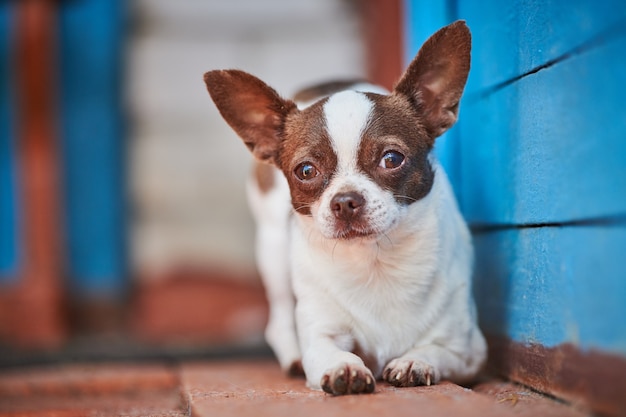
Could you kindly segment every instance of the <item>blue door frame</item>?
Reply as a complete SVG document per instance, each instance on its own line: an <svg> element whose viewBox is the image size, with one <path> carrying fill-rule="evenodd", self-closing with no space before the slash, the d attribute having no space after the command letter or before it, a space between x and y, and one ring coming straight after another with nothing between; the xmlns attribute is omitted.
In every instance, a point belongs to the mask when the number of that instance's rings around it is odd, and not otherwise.
<svg viewBox="0 0 626 417"><path fill-rule="evenodd" d="M14 101L13 80L14 75L10 60L7 58L13 54L10 34L11 30L11 11L9 7L0 5L0 232L0 285L13 282L17 277L19 258L19 237L17 228L18 220L18 212L16 194L16 174L14 142L14 120L13 105Z"/></svg>
<svg viewBox="0 0 626 417"><path fill-rule="evenodd" d="M125 167L126 130L124 121L123 78L123 62L126 9L126 2L119 0L84 0L80 1L59 2L58 10L59 44L57 56L59 78L58 83L58 125L61 150L62 181L64 218L57 221L64 226L66 274L69 290L78 297L121 297L126 293L128 285L126 216L127 210ZM15 284L27 260L21 254L19 196L20 181L15 153L16 129L14 78L13 15L17 2L1 2L0 10L0 285Z"/></svg>
<svg viewBox="0 0 626 417"><path fill-rule="evenodd" d="M123 58L125 39L125 2L121 0L88 0L86 1L61 3L59 19L60 39L61 92L60 99L65 197L65 222L67 229L68 272L71 290L79 296L116 297L123 295L128 286L126 215L127 211L126 180L126 156L125 114L123 92Z"/></svg>

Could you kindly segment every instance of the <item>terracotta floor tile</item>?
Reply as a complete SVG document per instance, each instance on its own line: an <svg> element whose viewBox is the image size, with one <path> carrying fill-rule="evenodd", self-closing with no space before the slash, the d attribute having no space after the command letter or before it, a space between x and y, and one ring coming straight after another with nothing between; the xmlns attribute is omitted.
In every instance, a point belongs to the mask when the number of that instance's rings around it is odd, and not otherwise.
<svg viewBox="0 0 626 417"><path fill-rule="evenodd" d="M584 411L559 401L554 400L521 385L509 382L499 381L491 381L479 384L473 387L473 391L487 396L497 403L507 406L511 410L515 416L522 417L557 416L560 417L581 417L586 415Z"/></svg>
<svg viewBox="0 0 626 417"><path fill-rule="evenodd" d="M232 360L224 361L185 362L180 365L140 364L98 364L51 366L26 369L0 370L0 417L17 416L27 417L36 416L70 417L81 416L154 416L173 417L192 416L282 417L335 416L358 415L362 417L395 415L441 417L445 416L474 417L544 416L583 417L582 412L517 385L495 381L479 384L471 390L446 382L430 387L396 388L380 381L374 394L368 395L336 397L308 389L303 378L289 378L282 373L275 361L269 359L257 360Z"/></svg>
<svg viewBox="0 0 626 417"><path fill-rule="evenodd" d="M145 416L162 417L183 417L189 415L188 408L178 391L167 391L163 392L143 392L134 394L82 395L71 396L51 395L5 398L0 398L0 417L17 417L46 416L63 417L86 416L92 417L113 416L141 417Z"/></svg>
<svg viewBox="0 0 626 417"><path fill-rule="evenodd" d="M186 400L181 395L177 367L158 365L117 364L81 364L14 369L0 372L0 416L38 416L42 415L68 417L79 416L109 416L113 415L136 416L188 416Z"/></svg>
<svg viewBox="0 0 626 417"><path fill-rule="evenodd" d="M510 403L446 382L430 387L398 388L379 382L373 395L333 397L322 392L311 391L306 387L303 379L292 379L283 375L276 364L269 362L238 362L225 363L187 363L182 366L181 377L184 392L187 396L194 416L270 416L325 417L355 415L362 417L391 415L465 416L497 416L502 417L519 415Z"/></svg>
<svg viewBox="0 0 626 417"><path fill-rule="evenodd" d="M0 396L48 395L103 394L163 390L171 389L177 387L179 382L177 368L158 364L137 364L111 363L109 364L80 364L44 366L33 368L23 368L1 371L0 376Z"/></svg>

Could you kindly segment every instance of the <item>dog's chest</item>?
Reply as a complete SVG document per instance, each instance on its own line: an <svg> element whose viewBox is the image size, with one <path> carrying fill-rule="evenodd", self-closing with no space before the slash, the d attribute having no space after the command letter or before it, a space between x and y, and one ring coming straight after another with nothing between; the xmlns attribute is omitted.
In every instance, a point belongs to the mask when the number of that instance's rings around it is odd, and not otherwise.
<svg viewBox="0 0 626 417"><path fill-rule="evenodd" d="M426 333L432 324L431 317L433 317L430 297L436 296L436 286L432 279L433 272L429 265L413 266L413 273L403 273L394 268L379 267L373 270L374 274L368 284L353 290L352 294L343 296L335 302L342 303L341 308L345 311L344 324L352 344L349 348L363 359L368 367L377 375L390 360L403 354L414 346L417 340ZM343 299L351 300L342 304Z"/></svg>
<svg viewBox="0 0 626 417"><path fill-rule="evenodd" d="M424 229L420 232L414 233L411 239L400 242L382 241L377 244L340 244L315 248L308 247L306 254L297 244L295 256L308 266L304 270L312 272L309 276L294 276L295 281L302 281L299 286L303 296L318 297L324 300L316 300L326 310L317 312L322 314L329 313L331 332L337 331L339 338L345 337L346 348L358 352L373 370L381 370L388 360L405 352L413 346L417 337L425 332L432 323L432 305L438 295L437 275L438 245L436 233ZM311 242L310 237L305 239L306 244Z"/></svg>
<svg viewBox="0 0 626 417"><path fill-rule="evenodd" d="M362 281L357 281L352 288L338 288L339 298L351 300L342 305L355 325L354 332L356 336L360 335L364 343L374 346L383 346L387 343L398 346L414 341L415 335L423 330L424 322L420 319L428 308L428 300L432 295L435 288L436 258L426 253L413 252L414 258L397 261L397 256L392 256L388 259L369 262L360 261Z"/></svg>

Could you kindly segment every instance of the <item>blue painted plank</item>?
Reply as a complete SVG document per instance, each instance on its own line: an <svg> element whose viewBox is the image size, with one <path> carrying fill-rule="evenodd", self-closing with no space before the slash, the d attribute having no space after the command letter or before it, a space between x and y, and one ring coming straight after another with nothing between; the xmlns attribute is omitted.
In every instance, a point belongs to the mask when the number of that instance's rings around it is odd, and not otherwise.
<svg viewBox="0 0 626 417"><path fill-rule="evenodd" d="M467 19L474 35L472 70L460 112L460 123L437 142L437 154L448 172L461 206L470 221L480 223L523 223L567 221L582 218L626 213L625 163L620 155L626 153L626 142L621 139L626 121L618 104L626 91L626 59L623 54L625 29L614 35L610 41L522 80L489 97L478 97L472 93L554 58L592 38L626 15L626 2L608 2L597 7L589 2L576 1L566 8L553 3L517 2L479 5L473 1L427 3L407 0L407 35L410 52L439 27L458 17ZM598 138L599 126L603 128L603 138ZM451 10L458 9L458 16Z"/></svg>
<svg viewBox="0 0 626 417"><path fill-rule="evenodd" d="M449 171L464 213L472 223L503 224L550 223L624 214L626 210L626 124L621 103L626 89L626 29L619 28L598 41L596 37L626 18L626 3L614 0L601 3L579 0L568 2L511 1L450 1L436 4L407 0L408 11L407 32L409 55L413 54L424 39L437 28L456 18L466 19L473 33L472 70L461 108L459 124L450 133L459 137L447 136L438 150ZM595 349L626 354L626 287L621 260L626 244L626 224L513 229L476 235L477 263L475 289L482 326L490 333L509 337L523 343L532 342L550 346L571 342L585 349ZM575 54L551 66L508 85L489 95L482 94L488 89L562 56L573 50ZM575 50L581 45L588 45L584 50Z"/></svg>
<svg viewBox="0 0 626 417"><path fill-rule="evenodd" d="M405 0L404 5L404 25L406 34L405 63L408 65L416 54L423 43L434 33L442 27L454 21L455 17L450 2L443 1L433 2L426 2L419 0Z"/></svg>
<svg viewBox="0 0 626 417"><path fill-rule="evenodd" d="M623 176L623 165L618 155L624 148L619 139L623 132L621 112L613 104L624 91L625 72L621 70L626 62L618 46L602 57L594 57L586 64L574 60L557 63L556 67L569 66L561 72L549 71L551 78L543 71L508 87L506 93L481 99L481 94L504 81L510 80L562 56L589 42L621 22L623 32L626 21L626 2L615 0L598 3L585 0L562 2L517 1L507 2L466 0L457 2L458 16L467 20L473 34L472 68L461 110L461 155L455 160L461 171L452 177L462 208L471 222L521 223L566 221L582 217L603 216L623 212L624 204L621 182L610 184L608 178ZM597 136L597 126L609 126L606 146L598 152L591 148L599 142L588 140ZM590 163L580 153L590 150ZM596 52L584 51L582 57ZM460 152L452 147L449 152Z"/></svg>
<svg viewBox="0 0 626 417"><path fill-rule="evenodd" d="M405 57L406 65L413 59L424 42L434 33L442 27L456 20L455 7L456 1L452 0L447 1L429 2L418 0L404 0L404 21L406 45L406 53ZM443 166L452 183L455 193L459 199L462 190L459 185L461 181L460 176L460 141L458 128L453 128L436 140L435 153Z"/></svg>
<svg viewBox="0 0 626 417"><path fill-rule="evenodd" d="M495 0L461 0L456 7L459 18L466 19L473 33L473 65L479 71L473 71L468 82L468 92L472 94L518 76L572 51L614 27L626 24L626 2L619 0L611 0L600 2L585 0L560 1L518 0L503 2Z"/></svg>
<svg viewBox="0 0 626 417"><path fill-rule="evenodd" d="M14 147L13 102L14 98L13 93L12 49L11 23L12 9L10 2L2 2L0 6L0 284L13 282L17 276L19 267L19 257L18 218L16 186L16 161Z"/></svg>
<svg viewBox="0 0 626 417"><path fill-rule="evenodd" d="M66 217L68 232L69 272L72 290L80 294L101 296L122 294L126 288L127 269L126 260L125 138L122 91L122 60L124 36L124 2L120 0L87 0L79 2L63 2L60 9L61 101Z"/></svg>
<svg viewBox="0 0 626 417"><path fill-rule="evenodd" d="M467 219L473 223L509 223L517 224L551 222L565 222L580 219L626 214L626 120L621 103L626 92L626 55L626 30L620 36L605 44L527 77L485 98L463 102L460 122L462 155L461 206Z"/></svg>
<svg viewBox="0 0 626 417"><path fill-rule="evenodd" d="M495 0L487 0L483 2L473 1L460 1L457 8L459 18L465 19L472 33L472 65L466 88L466 97L485 88L516 76L520 73L520 69L518 49L519 43L518 21L522 7L517 0L503 2Z"/></svg>
<svg viewBox="0 0 626 417"><path fill-rule="evenodd" d="M481 325L487 333L507 336L521 343L540 343L549 347L571 342L583 349L597 349L626 355L626 282L623 271L623 258L626 245L626 225L619 227L591 227L539 228L503 231L494 233L480 234L474 237L476 247L477 263L474 286Z"/></svg>

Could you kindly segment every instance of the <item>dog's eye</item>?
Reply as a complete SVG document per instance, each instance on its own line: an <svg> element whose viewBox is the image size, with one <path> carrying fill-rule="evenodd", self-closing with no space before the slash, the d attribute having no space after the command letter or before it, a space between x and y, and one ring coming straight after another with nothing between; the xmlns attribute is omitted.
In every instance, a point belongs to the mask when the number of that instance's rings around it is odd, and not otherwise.
<svg viewBox="0 0 626 417"><path fill-rule="evenodd" d="M379 164L380 167L387 169L392 169L401 166L405 159L404 155L396 151L387 151L382 158Z"/></svg>
<svg viewBox="0 0 626 417"><path fill-rule="evenodd" d="M319 172L316 167L312 164L308 162L300 163L296 168L294 172L297 178L303 181L307 181L312 179L318 176Z"/></svg>

